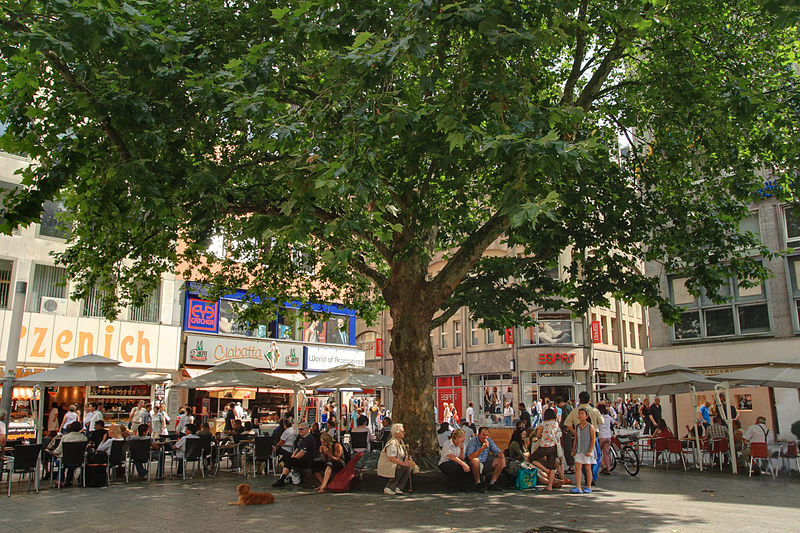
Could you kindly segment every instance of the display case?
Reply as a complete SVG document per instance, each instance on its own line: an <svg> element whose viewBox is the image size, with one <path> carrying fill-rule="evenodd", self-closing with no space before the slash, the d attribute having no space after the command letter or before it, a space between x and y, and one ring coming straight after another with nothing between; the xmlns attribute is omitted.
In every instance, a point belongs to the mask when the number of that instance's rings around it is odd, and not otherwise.
<svg viewBox="0 0 800 533"><path fill-rule="evenodd" d="M282 393L258 393L254 402L250 402L258 406L255 408L259 424L264 424L279 420L281 413L287 411L290 407L290 394Z"/></svg>
<svg viewBox="0 0 800 533"><path fill-rule="evenodd" d="M115 422L128 418L132 409L142 400L146 402L150 402L152 398L152 390L150 385L134 385L132 386L95 386L89 387L87 398L87 402L95 402L104 406L105 410L105 418L106 422Z"/></svg>

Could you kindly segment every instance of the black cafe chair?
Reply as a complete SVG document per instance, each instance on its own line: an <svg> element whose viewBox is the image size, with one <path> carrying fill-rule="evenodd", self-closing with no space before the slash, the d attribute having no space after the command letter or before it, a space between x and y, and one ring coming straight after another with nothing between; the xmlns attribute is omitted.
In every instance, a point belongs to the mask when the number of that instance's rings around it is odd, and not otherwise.
<svg viewBox="0 0 800 533"><path fill-rule="evenodd" d="M127 441L128 447L128 464L126 472L126 482L132 473L132 469L135 464L144 464L147 471L147 479L149 484L151 473L151 463L154 459L156 451L152 449L152 441L149 439L132 439Z"/></svg>
<svg viewBox="0 0 800 533"><path fill-rule="evenodd" d="M205 476L205 458L210 455L211 449L211 436L201 436L196 438L187 438L185 442L185 446L182 469L182 479L186 480L186 473L189 463L195 463L199 466L203 479ZM191 478L193 478L195 470L195 466L193 465ZM172 468L174 458L170 468L170 478L172 473Z"/></svg>
<svg viewBox="0 0 800 533"><path fill-rule="evenodd" d="M268 436L256 436L253 442L253 444L244 455L244 466L245 478L247 475L247 459L248 455L252 459L253 467L253 476L255 477L257 473L257 469L256 466L258 462L264 462L266 465L265 472L269 471L270 464L272 461L272 456L273 446L271 437L267 435Z"/></svg>
<svg viewBox="0 0 800 533"><path fill-rule="evenodd" d="M117 467L125 467L126 463L126 459L128 448L128 442L123 440L114 440L109 451L107 465L107 475L108 485L111 481L112 474L116 472ZM128 482L128 472L127 468L124 468L125 472L125 481Z"/></svg>
<svg viewBox="0 0 800 533"><path fill-rule="evenodd" d="M8 473L8 497L11 497L11 488L13 481L13 474L20 474L20 482L24 475L28 474L28 484L27 491L30 492L31 477L33 477L36 492L39 493L39 475L40 455L43 444L33 444L31 445L18 445L14 446L13 456L7 457L5 462L4 471Z"/></svg>
<svg viewBox="0 0 800 533"><path fill-rule="evenodd" d="M58 488L60 491L62 484L62 470L73 467L81 469L80 475L84 488L85 486L85 479L84 472L86 464L86 450L88 443L87 441L62 442L62 453L58 460L58 468L57 472L58 478Z"/></svg>

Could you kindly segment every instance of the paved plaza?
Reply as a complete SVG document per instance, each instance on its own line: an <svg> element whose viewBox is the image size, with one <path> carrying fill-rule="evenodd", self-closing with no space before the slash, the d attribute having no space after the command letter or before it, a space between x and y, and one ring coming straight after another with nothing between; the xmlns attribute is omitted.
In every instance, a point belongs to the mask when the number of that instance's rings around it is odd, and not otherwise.
<svg viewBox="0 0 800 533"><path fill-rule="evenodd" d="M208 531L221 528L225 531L346 531L350 532L453 531L533 531L664 532L671 533L704 531L775 532L800 531L800 475L773 480L769 475L751 479L712 472L655 471L643 469L637 477L617 473L601 479L603 485L590 495L573 495L564 490L552 493L507 491L502 493L452 495L427 493L389 497L374 491L318 495L307 489L271 489L272 476L247 479L255 490L266 490L276 495L275 505L232 508L226 504L234 499L236 485L244 479L226 471L214 478L174 481L118 483L106 488L73 488L58 490L45 488L38 494L25 494L25 483L15 488L12 498L0 498L0 532L74 531L83 533Z"/></svg>

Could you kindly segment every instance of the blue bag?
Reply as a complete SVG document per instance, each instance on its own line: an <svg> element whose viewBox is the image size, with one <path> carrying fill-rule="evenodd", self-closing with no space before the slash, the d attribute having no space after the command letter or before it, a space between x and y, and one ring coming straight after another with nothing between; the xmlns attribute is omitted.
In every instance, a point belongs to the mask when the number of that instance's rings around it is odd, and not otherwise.
<svg viewBox="0 0 800 533"><path fill-rule="evenodd" d="M537 468L529 468L521 467L517 474L514 486L516 490L521 490L534 489L537 483L538 473Z"/></svg>

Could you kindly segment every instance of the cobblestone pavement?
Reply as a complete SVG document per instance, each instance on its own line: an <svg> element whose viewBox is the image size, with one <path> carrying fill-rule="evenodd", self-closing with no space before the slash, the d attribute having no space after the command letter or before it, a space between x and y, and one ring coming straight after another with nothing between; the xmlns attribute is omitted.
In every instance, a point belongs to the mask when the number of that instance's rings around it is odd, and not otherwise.
<svg viewBox="0 0 800 533"><path fill-rule="evenodd" d="M662 532L675 533L705 531L767 532L800 531L800 475L774 480L769 476L754 478L709 472L658 471L644 470L636 477L616 473L601 479L601 484L592 495L573 495L564 490L552 493L507 491L499 493L457 495L424 493L389 497L375 491L318 495L309 490L291 488L271 489L272 476L247 479L254 489L276 494L275 505L230 508L227 503L235 500L235 487L244 479L232 473L221 473L214 478L179 481L117 483L105 488L44 489L38 494L25 492L25 482L14 488L12 498L0 497L0 532L110 532L260 531L389 531L458 531L561 532L565 531L632 532Z"/></svg>

